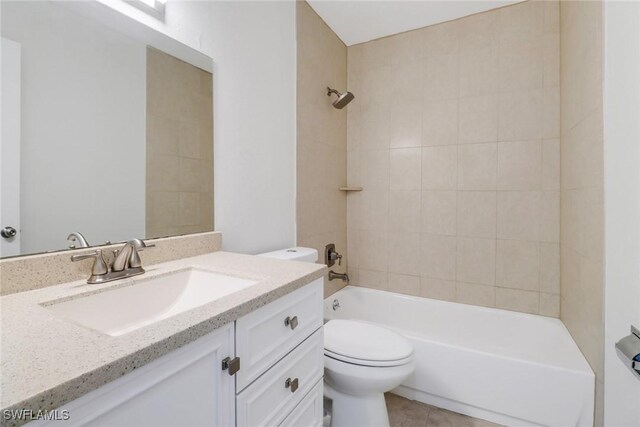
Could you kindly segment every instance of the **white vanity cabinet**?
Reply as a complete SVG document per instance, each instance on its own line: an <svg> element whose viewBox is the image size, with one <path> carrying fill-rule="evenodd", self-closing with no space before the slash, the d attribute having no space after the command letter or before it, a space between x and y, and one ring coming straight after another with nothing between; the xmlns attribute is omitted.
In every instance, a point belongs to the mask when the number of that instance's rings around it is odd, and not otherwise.
<svg viewBox="0 0 640 427"><path fill-rule="evenodd" d="M222 361L234 353L234 324L228 324L199 339L153 361L63 406L60 410L68 410L69 419L65 421L32 421L28 426L116 426L123 427L229 426L235 424L235 389L234 378L221 369Z"/></svg>
<svg viewBox="0 0 640 427"><path fill-rule="evenodd" d="M114 426L123 427L235 426L241 427L274 426L322 426L323 329L323 280L319 279L266 305L203 337L153 361L63 406L60 410L69 410L70 419L65 421L32 421L28 426ZM239 370L227 367L223 361L239 359Z"/></svg>

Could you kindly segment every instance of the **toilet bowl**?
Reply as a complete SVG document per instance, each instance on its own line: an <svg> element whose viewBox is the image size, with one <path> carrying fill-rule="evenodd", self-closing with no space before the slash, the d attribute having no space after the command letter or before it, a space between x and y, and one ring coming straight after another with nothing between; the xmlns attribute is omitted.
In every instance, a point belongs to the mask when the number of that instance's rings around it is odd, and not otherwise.
<svg viewBox="0 0 640 427"><path fill-rule="evenodd" d="M409 341L395 332L378 325L360 321L334 319L324 325L325 396L332 400L332 427L390 426L384 397L384 393L400 385L414 371L413 354L413 347Z"/></svg>

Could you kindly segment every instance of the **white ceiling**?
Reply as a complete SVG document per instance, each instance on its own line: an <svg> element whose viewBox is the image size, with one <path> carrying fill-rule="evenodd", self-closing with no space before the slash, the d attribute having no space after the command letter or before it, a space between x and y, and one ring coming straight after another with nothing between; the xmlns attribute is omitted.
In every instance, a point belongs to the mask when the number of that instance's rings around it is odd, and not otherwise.
<svg viewBox="0 0 640 427"><path fill-rule="evenodd" d="M446 0L386 0L382 1L370 0L307 0L311 6L347 46L352 45L395 34L455 19L522 1L523 0L474 0L470 1Z"/></svg>

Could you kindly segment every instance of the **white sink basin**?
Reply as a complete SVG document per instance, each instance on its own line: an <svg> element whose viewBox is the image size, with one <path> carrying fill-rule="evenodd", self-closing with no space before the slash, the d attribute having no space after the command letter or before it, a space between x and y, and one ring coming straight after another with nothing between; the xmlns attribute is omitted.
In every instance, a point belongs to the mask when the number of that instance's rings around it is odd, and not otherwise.
<svg viewBox="0 0 640 427"><path fill-rule="evenodd" d="M196 268L188 268L160 276L146 279L141 277L132 284L75 299L45 306L59 316L112 336L118 336L208 303L257 283L257 281L235 277Z"/></svg>

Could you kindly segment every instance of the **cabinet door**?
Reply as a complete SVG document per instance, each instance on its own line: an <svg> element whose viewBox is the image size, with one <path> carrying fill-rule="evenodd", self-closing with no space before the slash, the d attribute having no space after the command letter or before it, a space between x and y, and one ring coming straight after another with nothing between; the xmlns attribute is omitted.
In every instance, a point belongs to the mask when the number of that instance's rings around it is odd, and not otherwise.
<svg viewBox="0 0 640 427"><path fill-rule="evenodd" d="M67 404L61 409L69 411L70 419L64 422L46 422L34 421L28 426L116 426L120 427L203 426L231 426L235 424L235 391L234 378L222 369L222 359L234 356L234 324L229 324L152 362Z"/></svg>

